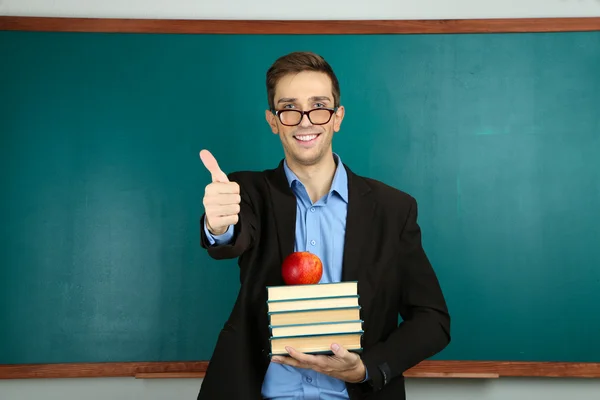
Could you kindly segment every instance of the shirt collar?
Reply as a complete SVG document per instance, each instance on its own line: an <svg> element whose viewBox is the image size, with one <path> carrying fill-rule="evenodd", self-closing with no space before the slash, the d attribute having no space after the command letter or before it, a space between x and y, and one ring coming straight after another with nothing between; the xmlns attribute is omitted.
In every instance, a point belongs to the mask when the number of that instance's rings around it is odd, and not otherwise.
<svg viewBox="0 0 600 400"><path fill-rule="evenodd" d="M348 186L347 173L341 161L341 158L334 152L333 155L337 165L329 194L336 192L347 204L348 200ZM302 184L298 177L293 173L287 164L287 160L284 160L284 169L286 177L288 181L289 186L292 187L295 182Z"/></svg>

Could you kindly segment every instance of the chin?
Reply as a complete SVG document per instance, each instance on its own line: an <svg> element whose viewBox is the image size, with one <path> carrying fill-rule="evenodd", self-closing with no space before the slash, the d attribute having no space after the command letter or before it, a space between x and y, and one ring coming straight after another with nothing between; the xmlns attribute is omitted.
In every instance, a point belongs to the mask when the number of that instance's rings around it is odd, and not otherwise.
<svg viewBox="0 0 600 400"><path fill-rule="evenodd" d="M302 151L294 152L292 155L296 162L303 165L314 165L319 163L323 159L324 153L315 149L310 149L314 151Z"/></svg>
<svg viewBox="0 0 600 400"><path fill-rule="evenodd" d="M288 144L284 148L286 155L292 160L296 163L301 165L308 166L317 164L323 160L323 158L327 156L328 151L328 147L322 145L325 143L318 143L314 146L307 148L293 142Z"/></svg>

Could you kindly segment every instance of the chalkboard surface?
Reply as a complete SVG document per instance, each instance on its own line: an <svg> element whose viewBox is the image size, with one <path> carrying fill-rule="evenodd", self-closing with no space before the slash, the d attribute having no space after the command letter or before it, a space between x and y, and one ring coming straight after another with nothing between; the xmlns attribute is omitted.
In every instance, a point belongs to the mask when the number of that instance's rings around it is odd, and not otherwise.
<svg viewBox="0 0 600 400"><path fill-rule="evenodd" d="M339 75L346 118L333 148L355 172L376 178L412 194L418 199L424 245L438 274L453 318L453 342L435 359L457 360L600 361L600 73L600 32L572 33L425 35L204 35L0 32L0 180L0 363L29 363L209 360L218 333L233 303L239 285L236 261L212 261L198 245L203 191L210 178L197 156L201 148L211 149L225 171L272 168L282 159L281 146L264 121L266 68L279 56L293 50L312 50L325 56Z"/></svg>

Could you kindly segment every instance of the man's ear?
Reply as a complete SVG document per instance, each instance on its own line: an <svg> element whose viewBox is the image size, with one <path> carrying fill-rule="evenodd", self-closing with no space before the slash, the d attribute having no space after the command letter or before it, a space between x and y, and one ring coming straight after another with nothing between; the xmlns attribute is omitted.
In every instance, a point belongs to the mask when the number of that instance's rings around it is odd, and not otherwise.
<svg viewBox="0 0 600 400"><path fill-rule="evenodd" d="M341 126L345 113L345 109L343 106L339 106L335 114L334 115L334 132L338 132L340 130Z"/></svg>
<svg viewBox="0 0 600 400"><path fill-rule="evenodd" d="M277 118L270 110L266 110L265 113L265 118L271 129L273 134L277 134L279 133L279 129L277 123Z"/></svg>

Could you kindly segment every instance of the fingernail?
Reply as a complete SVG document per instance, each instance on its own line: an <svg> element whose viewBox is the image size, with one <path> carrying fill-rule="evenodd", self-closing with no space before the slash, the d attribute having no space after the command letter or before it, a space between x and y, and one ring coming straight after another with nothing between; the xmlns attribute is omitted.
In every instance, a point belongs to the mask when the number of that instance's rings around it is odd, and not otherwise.
<svg viewBox="0 0 600 400"><path fill-rule="evenodd" d="M290 348L292 347L286 346L285 349L288 353L290 353L292 349Z"/></svg>
<svg viewBox="0 0 600 400"><path fill-rule="evenodd" d="M280 363L281 361L282 360L278 357L272 357L271 361L276 363Z"/></svg>
<svg viewBox="0 0 600 400"><path fill-rule="evenodd" d="M335 344L334 345L333 343L332 348L334 351L338 351L339 349L339 345Z"/></svg>

